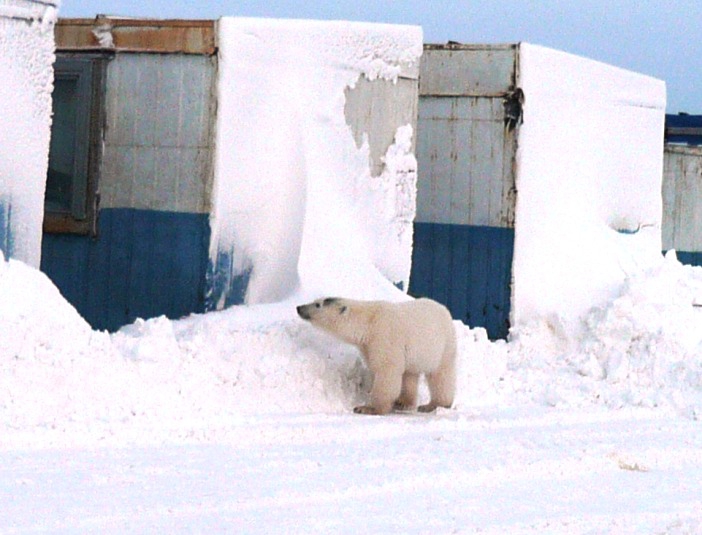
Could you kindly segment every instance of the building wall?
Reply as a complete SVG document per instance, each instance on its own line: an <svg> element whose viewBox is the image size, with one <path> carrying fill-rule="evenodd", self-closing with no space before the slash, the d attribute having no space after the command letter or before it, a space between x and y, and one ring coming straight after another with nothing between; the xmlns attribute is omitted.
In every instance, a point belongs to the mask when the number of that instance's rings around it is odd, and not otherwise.
<svg viewBox="0 0 702 535"><path fill-rule="evenodd" d="M665 148L664 159L663 192L663 219L662 234L664 250L675 249L681 262L693 265L702 265L702 147L692 147L668 144Z"/></svg>
<svg viewBox="0 0 702 535"><path fill-rule="evenodd" d="M42 217L49 148L51 117L52 64L54 59L53 27L56 17L56 8L49 2L34 2L30 0L18 0L0 5L0 107L0 250L4 256L18 259L38 268L40 260Z"/></svg>
<svg viewBox="0 0 702 535"><path fill-rule="evenodd" d="M209 214L212 177L215 65L216 58L202 55L142 54L118 54L109 64L107 76L105 144L100 179L101 208L128 208L185 213Z"/></svg>
<svg viewBox="0 0 702 535"><path fill-rule="evenodd" d="M473 327L485 327L491 339L506 337L509 325L511 269L514 237L514 163L517 129L506 128L504 102L513 89L516 66L515 46L440 46L427 45L420 68L420 89L417 148L418 173L417 213L414 231L414 245L410 293L434 298L447 306L454 317Z"/></svg>
<svg viewBox="0 0 702 535"><path fill-rule="evenodd" d="M212 179L215 59L206 55L117 53L107 66L104 143L99 175L100 206L96 237L62 234L45 234L42 249L42 267L66 297L95 328L113 330L140 317L146 318L164 314L173 318L206 310L210 195Z"/></svg>
<svg viewBox="0 0 702 535"><path fill-rule="evenodd" d="M345 103L344 113L347 124L351 127L356 147L360 148L367 139L369 145L371 176L378 177L386 167L383 159L389 146L394 143L397 128L409 124L416 128L418 90L417 75L401 77L394 81L379 79L369 80L363 76L359 77L354 87L344 90ZM413 145L417 137L413 136Z"/></svg>

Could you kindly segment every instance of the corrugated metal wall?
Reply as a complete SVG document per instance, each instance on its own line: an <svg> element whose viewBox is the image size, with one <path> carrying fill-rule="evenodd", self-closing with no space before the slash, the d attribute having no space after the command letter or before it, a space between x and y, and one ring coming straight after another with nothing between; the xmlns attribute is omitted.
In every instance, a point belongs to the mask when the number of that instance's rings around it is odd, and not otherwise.
<svg viewBox="0 0 702 535"><path fill-rule="evenodd" d="M702 265L702 147L691 147L679 145L667 144L665 148L664 159L663 200L663 220L662 237L664 250L675 249L680 260L685 263L695 265Z"/></svg>
<svg viewBox="0 0 702 535"><path fill-rule="evenodd" d="M162 314L173 317L204 311L208 263L210 194L212 182L212 154L213 150L215 58L202 55L164 54L118 54L107 67L104 149L99 176L100 208L97 238L73 235L45 234L42 249L42 269L52 278L63 294L95 328L113 330L140 317L147 318Z"/></svg>
<svg viewBox="0 0 702 535"><path fill-rule="evenodd" d="M426 46L420 69L420 89L417 144L418 174L417 210L410 294L429 296L447 305L454 317L472 326L484 326L491 338L504 338L508 333L511 271L514 234L514 163L517 131L505 127L504 99L514 90L517 60L515 46Z"/></svg>

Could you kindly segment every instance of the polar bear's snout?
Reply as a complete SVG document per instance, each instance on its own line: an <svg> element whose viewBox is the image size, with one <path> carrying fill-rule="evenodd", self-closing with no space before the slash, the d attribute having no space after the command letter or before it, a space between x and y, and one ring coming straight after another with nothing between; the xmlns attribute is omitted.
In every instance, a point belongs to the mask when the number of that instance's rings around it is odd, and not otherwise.
<svg viewBox="0 0 702 535"><path fill-rule="evenodd" d="M301 305L296 307L297 312L300 317L306 320L310 320L310 314L309 314L307 305Z"/></svg>

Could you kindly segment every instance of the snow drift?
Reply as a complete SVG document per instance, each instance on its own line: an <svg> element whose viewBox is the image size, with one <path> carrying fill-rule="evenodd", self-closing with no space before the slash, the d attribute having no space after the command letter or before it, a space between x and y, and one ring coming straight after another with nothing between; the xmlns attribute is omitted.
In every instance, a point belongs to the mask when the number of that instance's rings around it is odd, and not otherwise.
<svg viewBox="0 0 702 535"><path fill-rule="evenodd" d="M48 161L52 104L53 72L51 67L54 60L53 28L57 17L57 10L53 5L38 3L9 5L6 1L0 7L0 125L0 249L8 256L20 259L37 268L40 261L44 195Z"/></svg>
<svg viewBox="0 0 702 535"><path fill-rule="evenodd" d="M627 277L656 264L660 259L662 208L661 187L663 160L662 144L665 107L665 83L659 80L563 52L524 43L520 45L519 83L525 96L517 159L516 187L518 191L515 216L514 284L512 304L512 325L520 327L531 321L548 321L564 329L577 329L590 307L603 305L616 295Z"/></svg>
<svg viewBox="0 0 702 535"><path fill-rule="evenodd" d="M219 69L216 156L211 251L213 265L229 258L234 276L246 278L246 304L277 302L297 292L301 300L342 292L351 297L400 297L387 282L408 284L416 185L416 163L411 149L412 125L401 125L396 134L396 142L387 150L383 175L371 177L368 142L358 149L344 115L345 91L358 83L359 78L395 81L405 71L416 70L422 50L421 28L361 23L222 18L218 23Z"/></svg>
<svg viewBox="0 0 702 535"><path fill-rule="evenodd" d="M162 317L129 325L113 335L91 331L43 274L17 261L0 262L0 429L3 447L60 444L155 442L178 439L214 442L231 434L231 423L266 414L346 413L365 396L370 382L357 351L323 334L298 319L291 303L239 307L173 321ZM523 331L512 342L490 342L483 329L470 329L456 322L459 339L459 381L456 411L470 413L487 406L628 407L660 407L689 418L698 418L702 409L702 275L702 268L682 266L671 253L654 267L628 279L618 297L588 313L586 330L576 339L543 323ZM27 305L18 306L22 295Z"/></svg>
<svg viewBox="0 0 702 535"><path fill-rule="evenodd" d="M416 29L369 31L350 24L276 23L262 27L256 21L223 20L223 97L218 137L215 254L236 249L253 269L249 295L250 302L287 298L277 303L241 306L173 321L162 317L134 323L111 335L91 330L43 274L19 261L0 258L0 433L3 447L186 440L214 442L236 432L231 423L272 414L340 413L348 411L366 395L369 379L357 351L319 332L296 317L295 306L306 294L337 293L353 297L407 298L390 283L407 275L415 170L410 128L400 128L385 160L387 175L370 176L367 143L358 149L344 119L344 89L355 83L360 73L369 78L398 76L404 63L416 61L421 50L421 33ZM489 405L582 407L586 405L662 407L697 419L702 402L702 268L683 267L670 252L664 259L654 253L659 240L642 227L659 219L658 208L633 201L629 209L611 207L625 201L608 186L606 200L597 188L608 183L598 166L550 169L535 157L523 162L522 207L522 235L517 269L535 284L524 298L540 320L519 326L510 342L490 342L484 331L456 323L459 341L459 393L455 410L465 414ZM567 269L573 263L554 253L563 225L553 210L561 198L544 195L565 170L572 184L567 197L573 221L567 226L583 244L601 245L605 293ZM525 146L541 144L556 152L560 144L539 128L538 114L550 112L536 100L525 111ZM642 159L635 172L647 177L658 169L658 156L636 152ZM573 330L543 312L583 318L581 329ZM654 92L646 130L657 125L659 92ZM252 77L237 81L226 62L234 62ZM550 285L543 309L537 307L543 279ZM581 210L573 198L603 204ZM339 68L315 69L319 61L328 67L338 56ZM623 221L610 221L611 213L632 214ZM309 56L300 53L313 45L323 52ZM644 198L653 198L653 186L646 181ZM226 88L238 82L244 86L229 95ZM619 268L627 257L637 269ZM387 45L381 35L391 35L396 47ZM607 170L622 162L609 156ZM628 236L611 228L640 231ZM601 119L615 108L603 105ZM563 301L552 298L562 288ZM524 248L530 238L538 247Z"/></svg>

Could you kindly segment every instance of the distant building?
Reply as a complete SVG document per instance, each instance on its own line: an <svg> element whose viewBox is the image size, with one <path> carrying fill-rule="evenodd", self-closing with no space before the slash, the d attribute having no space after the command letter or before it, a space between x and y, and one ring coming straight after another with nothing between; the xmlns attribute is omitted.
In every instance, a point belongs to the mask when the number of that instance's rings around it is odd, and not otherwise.
<svg viewBox="0 0 702 535"><path fill-rule="evenodd" d="M663 204L664 208L663 229L663 250L675 249L679 260L686 264L702 266L702 116L696 115L679 114L677 115L666 115L664 172L663 185Z"/></svg>

